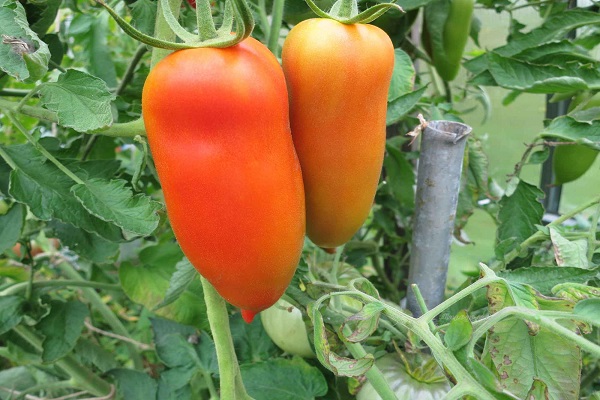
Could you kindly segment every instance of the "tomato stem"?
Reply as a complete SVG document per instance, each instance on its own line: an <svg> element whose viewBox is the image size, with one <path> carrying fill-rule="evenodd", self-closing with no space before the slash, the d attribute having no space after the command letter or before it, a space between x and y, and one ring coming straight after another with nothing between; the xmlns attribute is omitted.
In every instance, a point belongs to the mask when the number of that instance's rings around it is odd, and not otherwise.
<svg viewBox="0 0 600 400"><path fill-rule="evenodd" d="M268 38L268 47L271 52L277 57L279 57L279 41L281 28L282 24L283 12L285 4L285 0L273 0L272 16L270 30Z"/></svg>
<svg viewBox="0 0 600 400"><path fill-rule="evenodd" d="M334 5L332 9L332 14L336 9L338 17L345 18L349 18L354 16L358 14L358 7L357 0L338 0Z"/></svg>
<svg viewBox="0 0 600 400"><path fill-rule="evenodd" d="M252 400L245 390L241 377L239 366L232 339L226 303L213 286L203 276L201 278L209 323L216 349L220 378L220 394L222 399L248 400Z"/></svg>
<svg viewBox="0 0 600 400"><path fill-rule="evenodd" d="M212 16L212 12L210 2L210 0L200 0L196 2L196 12L198 31L198 37L200 41L203 41L213 39L218 36ZM230 6L227 3L225 6L226 7Z"/></svg>
<svg viewBox="0 0 600 400"><path fill-rule="evenodd" d="M390 387L380 369L375 364L374 363L366 373L367 379L371 384L382 400L398 400L394 392ZM355 359L359 359L365 357L367 353L360 343L354 343L344 340L345 345ZM349 336L353 333L349 326L345 325L343 329L344 336Z"/></svg>

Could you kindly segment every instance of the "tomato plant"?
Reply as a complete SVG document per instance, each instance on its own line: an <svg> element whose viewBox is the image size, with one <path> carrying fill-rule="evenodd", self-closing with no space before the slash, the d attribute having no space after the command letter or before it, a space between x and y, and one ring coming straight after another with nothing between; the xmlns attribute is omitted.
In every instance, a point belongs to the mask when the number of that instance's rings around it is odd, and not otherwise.
<svg viewBox="0 0 600 400"><path fill-rule="evenodd" d="M444 1L397 2L405 9L384 1L346 0L196 0L196 8L181 0L107 2L8 0L0 3L0 376L0 398L208 399L285 400L440 398L489 400L522 398L595 399L600 391L599 288L600 242L600 201L592 167L577 184L562 187L568 198L557 211L548 206L538 176L540 163L564 165L563 177L600 149L598 34L599 14L595 5L568 8L566 2ZM427 308L428 291L412 285L409 273L416 215L425 202L442 202L415 194L427 150L420 138L433 120L461 121L476 128L467 140L456 212L432 224L454 220L454 248L449 281L431 277L447 298ZM519 148L529 132L532 140L522 151L500 149L495 134ZM532 99L549 100L545 122ZM500 107L525 103L521 114ZM420 309L404 300L412 290ZM434 159L436 171L451 168Z"/></svg>

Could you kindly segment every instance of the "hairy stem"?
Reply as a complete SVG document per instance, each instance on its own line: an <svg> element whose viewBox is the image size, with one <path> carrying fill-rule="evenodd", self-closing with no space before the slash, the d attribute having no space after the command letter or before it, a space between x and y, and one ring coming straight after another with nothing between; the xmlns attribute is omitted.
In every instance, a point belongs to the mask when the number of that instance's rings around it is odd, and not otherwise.
<svg viewBox="0 0 600 400"><path fill-rule="evenodd" d="M241 379L241 374L236 356L230 329L229 318L225 301L208 281L203 277L201 278L207 310L208 319L216 349L220 376L220 394L222 399L241 400L250 400L252 399L246 392Z"/></svg>
<svg viewBox="0 0 600 400"><path fill-rule="evenodd" d="M367 380L371 383L373 387L380 396L382 400L398 400L394 392L393 392L381 371L375 364L366 373ZM354 343L344 340L345 345L355 359L366 357L367 353L359 343ZM348 336L352 333L351 329L346 325L343 329L343 333Z"/></svg>

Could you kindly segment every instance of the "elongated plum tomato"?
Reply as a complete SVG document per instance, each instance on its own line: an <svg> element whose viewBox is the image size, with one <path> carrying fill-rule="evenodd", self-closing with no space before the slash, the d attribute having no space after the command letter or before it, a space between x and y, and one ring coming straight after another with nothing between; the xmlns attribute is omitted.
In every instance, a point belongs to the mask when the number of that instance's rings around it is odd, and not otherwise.
<svg viewBox="0 0 600 400"><path fill-rule="evenodd" d="M150 146L164 194L169 220L182 250L194 266L228 302L242 309L246 320L275 303L284 292L294 273L301 252L305 230L304 194L300 166L294 150L290 131L288 97L282 70L275 57L257 40L250 38L237 45L225 49L203 48L177 51L159 62L149 75L144 86L142 100L143 116Z"/></svg>
<svg viewBox="0 0 600 400"><path fill-rule="evenodd" d="M367 218L372 205L381 172L385 147L387 95L394 65L394 49L391 41L385 32L375 26L362 24L346 25L330 19L309 19L298 24L290 32L284 44L282 56L283 67L290 95L290 119L294 143L302 168L306 195L307 235L317 245L324 248L332 248L342 245L354 235Z"/></svg>

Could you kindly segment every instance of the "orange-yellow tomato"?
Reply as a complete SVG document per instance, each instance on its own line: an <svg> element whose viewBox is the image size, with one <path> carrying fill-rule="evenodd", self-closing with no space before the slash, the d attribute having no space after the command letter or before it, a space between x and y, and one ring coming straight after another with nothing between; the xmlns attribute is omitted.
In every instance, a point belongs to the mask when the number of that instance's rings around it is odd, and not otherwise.
<svg viewBox="0 0 600 400"><path fill-rule="evenodd" d="M310 19L300 23L291 30L284 44L282 56L283 66L290 96L290 119L294 143L302 167L306 196L307 232L310 239L320 247L331 248L344 244L357 232L369 214L380 176L385 148L387 95L394 65L394 49L391 41L385 32L375 26L363 24L346 25L330 19Z"/></svg>
<svg viewBox="0 0 600 400"><path fill-rule="evenodd" d="M206 48L177 51L158 63L149 75L144 87L142 102L143 116L153 157L164 194L169 219L182 250L195 267L228 302L243 309L246 319L274 304L284 292L293 275L301 253L305 231L304 193L300 167L290 134L288 96L283 73L275 57L258 41L250 38L235 46L223 49Z"/></svg>

